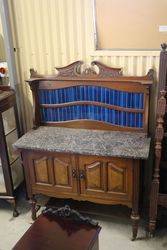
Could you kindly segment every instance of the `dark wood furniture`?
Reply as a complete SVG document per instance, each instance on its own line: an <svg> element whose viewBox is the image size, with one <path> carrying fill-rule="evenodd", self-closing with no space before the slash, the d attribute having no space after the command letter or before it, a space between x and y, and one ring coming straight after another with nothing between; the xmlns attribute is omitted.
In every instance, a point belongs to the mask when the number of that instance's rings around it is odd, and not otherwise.
<svg viewBox="0 0 167 250"><path fill-rule="evenodd" d="M166 145L167 131L167 104L166 100L167 96L166 94L167 88L167 44L162 44L162 50L160 55L159 78L159 87L157 107L156 131L155 134L155 162L154 171L151 189L150 200L149 224L149 230L150 236L153 236L155 232L156 224L157 217L158 207L159 206L167 207L167 187L166 183L167 177L167 149ZM161 172L161 179L160 176L160 170Z"/></svg>
<svg viewBox="0 0 167 250"><path fill-rule="evenodd" d="M10 202L13 206L13 216L19 215L16 209L15 194L15 190L20 184L23 180L23 176L22 169L20 165L20 161L18 155L15 154L12 145L18 138L19 134L18 118L16 104L15 95L14 91L9 88L11 87L5 86L0 86L0 199L5 199Z"/></svg>
<svg viewBox="0 0 167 250"><path fill-rule="evenodd" d="M67 206L57 210L49 209L44 211L44 215L40 215L38 218L29 229L18 242L14 247L13 250L39 250L37 249L44 250L67 250L65 249L72 250L99 250L99 240L98 236L101 229L100 226L89 218L86 218L74 210Z"/></svg>
<svg viewBox="0 0 167 250"><path fill-rule="evenodd" d="M95 61L91 63L91 68L82 71L82 62L78 61L66 67L58 68L58 74L53 76L43 76L31 69L31 74L32 78L28 81L32 90L34 107L34 126L35 130L28 133L15 144L15 148L21 151L26 178L28 195L32 204L32 218L36 219L36 201L34 195L40 193L55 197L68 198L72 198L78 200L86 200L98 203L107 204L121 204L126 205L132 208L133 234L133 240L137 235L139 216L138 206L139 200L139 176L141 160L148 159L150 139L147 138L148 130L149 98L149 89L153 81L152 76L152 69L146 76L140 77L124 77L121 70L108 67L101 63ZM95 67L98 72L96 74Z"/></svg>

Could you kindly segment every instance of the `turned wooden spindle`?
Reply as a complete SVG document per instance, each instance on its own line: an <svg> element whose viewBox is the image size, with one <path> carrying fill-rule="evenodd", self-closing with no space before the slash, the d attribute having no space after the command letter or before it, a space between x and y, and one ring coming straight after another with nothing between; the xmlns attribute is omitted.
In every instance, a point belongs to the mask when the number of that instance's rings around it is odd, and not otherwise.
<svg viewBox="0 0 167 250"><path fill-rule="evenodd" d="M150 236L153 236L155 231L157 214L158 201L159 185L159 178L160 164L162 148L162 142L164 134L164 118L166 107L166 97L165 99L166 94L166 90L162 90L161 92L160 90L160 96L158 100L157 109L156 129L155 136L155 166L154 171L152 184L151 188L150 205L149 218L150 216L149 223L149 230Z"/></svg>

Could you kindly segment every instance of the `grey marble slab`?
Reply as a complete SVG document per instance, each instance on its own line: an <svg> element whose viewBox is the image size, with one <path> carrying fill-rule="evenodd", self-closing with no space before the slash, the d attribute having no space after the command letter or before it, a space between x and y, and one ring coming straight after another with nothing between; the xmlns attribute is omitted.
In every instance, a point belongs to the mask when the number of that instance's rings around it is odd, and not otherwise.
<svg viewBox="0 0 167 250"><path fill-rule="evenodd" d="M42 150L52 152L60 152L81 154L88 155L120 157L139 159L147 159L149 154L150 142L150 138L146 138L143 133L127 132L114 131L98 130L76 129L65 128L61 127L56 127L42 126L37 129L30 131L23 136L13 145L15 149L21 149Z"/></svg>

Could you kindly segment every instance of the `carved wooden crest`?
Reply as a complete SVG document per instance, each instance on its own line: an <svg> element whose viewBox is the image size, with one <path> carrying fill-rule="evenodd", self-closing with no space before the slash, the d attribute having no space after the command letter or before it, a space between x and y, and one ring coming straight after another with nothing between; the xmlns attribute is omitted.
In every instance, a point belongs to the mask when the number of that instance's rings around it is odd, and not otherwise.
<svg viewBox="0 0 167 250"><path fill-rule="evenodd" d="M88 217L86 217L82 215L78 212L76 210L72 209L67 205L64 205L66 206L57 209L55 208L48 208L44 209L42 213L45 215L49 215L58 217L67 218L74 219L72 220L76 221L91 225L92 226L98 226L98 222L96 222L90 218Z"/></svg>
<svg viewBox="0 0 167 250"><path fill-rule="evenodd" d="M95 78L93 79L102 78L106 78L119 77L123 76L123 73L121 68L115 68L107 66L104 64L98 61L92 61L90 65L89 66L83 63L85 62L82 61L76 61L64 67L55 67L56 71L57 69L57 74L47 75L40 74L32 68L30 70L30 78L34 78L33 79L37 78L53 79L68 78L85 78L83 79L90 78ZM154 73L154 69L150 69L147 74L148 75L142 76L139 78L142 80L153 80Z"/></svg>
<svg viewBox="0 0 167 250"><path fill-rule="evenodd" d="M47 75L38 74L32 67L30 70L30 77L33 78L43 78L50 77L48 78L58 77L56 78L63 77L107 77L115 77L122 76L122 69L120 68L114 68L107 66L104 64L100 62L96 61L91 62L91 64L90 66L82 67L84 66L84 62L82 61L77 61L64 67L56 67L57 73L58 71L57 75Z"/></svg>
<svg viewBox="0 0 167 250"><path fill-rule="evenodd" d="M58 71L58 76L62 77L63 76L69 76L67 77L76 76L86 76L91 77L89 76L100 77L112 77L121 76L122 74L122 69L120 68L115 68L109 67L102 63L97 61L93 61L89 67L86 67L83 71L81 67L82 67L84 63L81 61L77 61L65 67L57 68L56 68ZM96 70L97 67L97 72Z"/></svg>

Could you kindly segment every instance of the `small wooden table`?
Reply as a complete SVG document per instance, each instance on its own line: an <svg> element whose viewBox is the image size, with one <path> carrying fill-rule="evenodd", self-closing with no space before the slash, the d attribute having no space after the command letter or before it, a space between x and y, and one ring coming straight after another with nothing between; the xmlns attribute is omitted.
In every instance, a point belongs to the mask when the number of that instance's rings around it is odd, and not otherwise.
<svg viewBox="0 0 167 250"><path fill-rule="evenodd" d="M37 219L23 236L17 243L12 250L71 250L98 250L99 248L98 239L98 235L101 229L101 226L93 226L77 222L63 218L54 217L49 215L40 215Z"/></svg>

